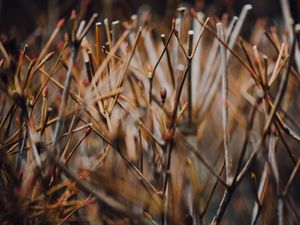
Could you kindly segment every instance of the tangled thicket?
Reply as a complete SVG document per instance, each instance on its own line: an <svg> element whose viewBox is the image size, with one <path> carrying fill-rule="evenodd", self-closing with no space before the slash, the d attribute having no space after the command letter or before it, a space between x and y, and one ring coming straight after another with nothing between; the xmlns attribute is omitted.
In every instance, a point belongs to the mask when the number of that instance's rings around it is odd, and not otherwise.
<svg viewBox="0 0 300 225"><path fill-rule="evenodd" d="M285 16L285 27L267 27L263 19L256 22L248 41L243 40L240 34L252 6L246 4L238 17L206 17L203 13L185 8L179 8L169 30L151 21L151 13L146 9L129 21L97 22L97 13L88 22L82 21L82 13L73 12L69 19L58 22L41 49L35 45L35 35L28 38L29 44L23 43L20 48L13 39L2 37L0 48L1 86L0 123L0 219L2 224L206 224L295 224L300 220L299 197L299 158L300 126L298 118L299 112L300 56L299 27L291 24L289 18Z"/></svg>

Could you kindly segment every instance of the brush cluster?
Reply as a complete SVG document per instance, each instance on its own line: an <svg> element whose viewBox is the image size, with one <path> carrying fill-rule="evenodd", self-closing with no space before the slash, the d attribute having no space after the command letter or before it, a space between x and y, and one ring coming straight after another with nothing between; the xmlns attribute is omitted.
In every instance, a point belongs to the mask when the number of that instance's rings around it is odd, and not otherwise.
<svg viewBox="0 0 300 225"><path fill-rule="evenodd" d="M60 20L40 51L36 45L34 37L27 38L29 43L19 49L13 40L3 38L0 43L1 92L0 116L0 219L2 224L217 224L296 224L299 219L299 203L294 199L300 195L294 191L299 185L299 158L300 126L298 119L299 111L300 57L299 26L292 26L287 8L285 6L285 27L267 27L263 20L257 21L247 42L240 37L252 5L245 5L239 16L206 17L203 13L182 7L177 9L177 17L170 23L171 29L167 29L164 25L153 23L150 10L146 9L137 16L133 15L130 21L97 22L97 13L88 22L82 19L84 12L73 12L68 21Z"/></svg>

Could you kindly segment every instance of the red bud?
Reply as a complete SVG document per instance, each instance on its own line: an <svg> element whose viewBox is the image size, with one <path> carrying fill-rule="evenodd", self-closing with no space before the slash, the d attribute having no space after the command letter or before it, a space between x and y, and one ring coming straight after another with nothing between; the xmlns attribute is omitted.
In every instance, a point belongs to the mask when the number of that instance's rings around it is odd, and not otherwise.
<svg viewBox="0 0 300 225"><path fill-rule="evenodd" d="M76 19L77 15L76 10L73 9L71 13L70 19L72 20Z"/></svg>
<svg viewBox="0 0 300 225"><path fill-rule="evenodd" d="M84 79L82 82L82 84L86 87L88 87L90 83L88 80L89 79Z"/></svg>
<svg viewBox="0 0 300 225"><path fill-rule="evenodd" d="M197 15L196 11L192 8L191 8L190 12L193 17L196 17Z"/></svg>
<svg viewBox="0 0 300 225"><path fill-rule="evenodd" d="M46 96L48 95L48 87L46 86L43 90L43 95Z"/></svg>
<svg viewBox="0 0 300 225"><path fill-rule="evenodd" d="M65 21L65 19L60 19L62 20L59 20L58 24L57 22L56 28L60 29L63 25Z"/></svg>
<svg viewBox="0 0 300 225"><path fill-rule="evenodd" d="M161 98L163 103L165 102L167 95L167 90L165 88L161 88L160 93Z"/></svg>
<svg viewBox="0 0 300 225"><path fill-rule="evenodd" d="M87 127L85 130L85 136L89 135L91 132L91 127Z"/></svg>

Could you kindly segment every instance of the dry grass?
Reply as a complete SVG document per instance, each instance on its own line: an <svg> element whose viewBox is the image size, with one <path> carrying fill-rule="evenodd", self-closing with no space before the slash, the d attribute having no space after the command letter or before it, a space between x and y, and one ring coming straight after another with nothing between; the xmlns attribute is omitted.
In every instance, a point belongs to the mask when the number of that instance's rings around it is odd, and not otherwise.
<svg viewBox="0 0 300 225"><path fill-rule="evenodd" d="M285 10L286 33L280 34L275 27L267 28L258 20L248 41L239 36L253 6L245 5L239 17L208 18L192 9L178 8L178 17L171 21L171 31L153 27L147 11L129 21L109 23L107 19L102 23L98 22L96 13L88 22L81 20L84 9L77 14L74 10L69 19L59 21L38 55L31 52L35 46L24 44L19 50L13 41L3 38L0 47L1 86L0 121L0 218L2 224L212 224L296 224L300 217L298 197L300 160L298 147L300 142L298 116L300 109L298 102L300 77L299 70L299 27L289 24L289 13Z"/></svg>

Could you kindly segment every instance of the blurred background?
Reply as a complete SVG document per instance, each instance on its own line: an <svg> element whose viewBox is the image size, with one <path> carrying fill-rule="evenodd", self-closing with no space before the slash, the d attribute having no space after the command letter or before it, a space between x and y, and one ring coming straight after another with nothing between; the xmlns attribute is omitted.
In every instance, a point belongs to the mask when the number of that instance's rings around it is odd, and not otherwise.
<svg viewBox="0 0 300 225"><path fill-rule="evenodd" d="M148 5L151 9L154 16L161 21L169 22L174 16L175 9L182 4L191 6L198 10L204 11L206 15L215 15L219 16L224 12L228 12L234 15L238 15L243 5L249 3L253 5L254 9L251 16L250 22L262 17L271 23L275 23L281 21L281 15L280 0L191 0L186 1L176 0L89 0L50 0L46 1L26 0L0 0L0 32L11 35L18 34L17 37L24 38L33 32L38 32L37 28L53 28L59 19L69 17L70 13L73 9L78 9L84 5L89 6L87 7L86 17L95 12L99 13L101 19L106 17L111 20L123 20L129 18L133 14L137 13L141 6ZM294 20L299 23L299 13L300 1L296 0L289 0Z"/></svg>

